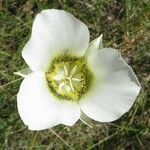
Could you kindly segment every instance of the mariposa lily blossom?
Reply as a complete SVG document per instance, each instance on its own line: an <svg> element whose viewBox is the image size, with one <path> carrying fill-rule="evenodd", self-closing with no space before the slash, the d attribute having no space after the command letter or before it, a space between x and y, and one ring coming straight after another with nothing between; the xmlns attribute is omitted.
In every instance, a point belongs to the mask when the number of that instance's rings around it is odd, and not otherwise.
<svg viewBox="0 0 150 150"><path fill-rule="evenodd" d="M17 104L19 113L24 124L27 125L30 130L44 130L60 124L71 126L75 124L79 119L86 123L85 117L87 117L100 122L110 122L119 118L131 108L141 88L139 81L131 68L123 59L118 51L112 48L102 48L102 35L89 43L89 31L86 25L78 20L72 15L62 10L48 9L40 12L35 18L33 24L31 37L23 49L22 56L30 69L26 69L16 73L24 77L17 95Z"/></svg>

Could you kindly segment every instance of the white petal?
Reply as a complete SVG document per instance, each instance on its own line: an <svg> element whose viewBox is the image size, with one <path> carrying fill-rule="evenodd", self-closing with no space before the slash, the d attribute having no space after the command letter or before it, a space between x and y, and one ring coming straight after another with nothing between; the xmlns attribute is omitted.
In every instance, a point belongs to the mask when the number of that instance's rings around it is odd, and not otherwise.
<svg viewBox="0 0 150 150"><path fill-rule="evenodd" d="M86 52L84 56L87 57L91 54L95 52L97 50L102 49L103 45L102 44L102 40L103 34L102 34L97 38L95 39L91 42L90 43Z"/></svg>
<svg viewBox="0 0 150 150"><path fill-rule="evenodd" d="M80 118L80 111L79 107L75 103L67 101L62 101L56 100L53 96L52 97L48 88L47 82L45 78L45 74L42 72L37 72L29 75L24 79L20 87L19 94L18 92L17 98L18 110L21 117L24 123L28 126L30 130L41 130L49 128L59 124L63 124L71 126L72 125Z"/></svg>
<svg viewBox="0 0 150 150"><path fill-rule="evenodd" d="M31 73L32 73L32 70L28 67L26 68L21 70L17 72L14 72L14 74L18 75L24 78Z"/></svg>
<svg viewBox="0 0 150 150"><path fill-rule="evenodd" d="M22 55L26 62L30 67L33 71L40 70L46 70L48 66L50 61L54 56L59 55L62 53L67 53L79 56L82 56L85 52L88 46L89 42L89 33L88 29L85 24L84 24L78 20L70 14L62 10L50 9L48 10L44 10L36 16L36 17L33 24L31 38L24 48L22 54Z"/></svg>
<svg viewBox="0 0 150 150"><path fill-rule="evenodd" d="M113 121L117 119L129 110L132 106L135 100L141 89L140 84L137 79L133 71L121 57L119 53L115 50L110 48L111 49L106 49L101 50L95 54L92 55L88 58L90 66L93 71L95 75L95 85L91 91L85 98L85 100L80 101L80 106L83 112L88 116L96 121L105 122Z"/></svg>

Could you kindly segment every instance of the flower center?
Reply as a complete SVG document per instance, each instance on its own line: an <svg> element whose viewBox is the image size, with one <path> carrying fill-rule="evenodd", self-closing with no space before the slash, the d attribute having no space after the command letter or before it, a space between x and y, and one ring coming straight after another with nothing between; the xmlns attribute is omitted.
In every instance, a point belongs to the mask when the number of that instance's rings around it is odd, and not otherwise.
<svg viewBox="0 0 150 150"><path fill-rule="evenodd" d="M54 94L53 95L57 97L58 99L71 100L75 101L76 100L80 100L83 95L88 91L91 85L93 78L93 76L91 72L85 59L86 58L71 57L73 56L65 55L61 55L61 56L54 58L52 61L49 69L47 73L46 71L46 76L48 83L50 91Z"/></svg>

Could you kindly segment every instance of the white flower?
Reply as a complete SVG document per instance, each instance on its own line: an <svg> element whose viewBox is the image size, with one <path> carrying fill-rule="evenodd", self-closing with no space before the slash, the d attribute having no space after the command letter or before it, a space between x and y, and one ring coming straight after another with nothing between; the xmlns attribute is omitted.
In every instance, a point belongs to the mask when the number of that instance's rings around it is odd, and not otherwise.
<svg viewBox="0 0 150 150"><path fill-rule="evenodd" d="M23 121L28 127L31 130L42 130L61 124L72 126L76 121L80 119L84 122L86 122L84 119L85 115L92 119L101 122L108 122L116 120L131 108L140 90L140 84L133 71L122 58L120 54L117 50L110 48L102 48L102 35L89 44L89 34L88 27L70 14L62 10L49 9L51 10L44 10L36 16L33 25L31 38L30 39L25 46L23 50L22 55L31 70L27 69L17 73L25 78L21 84L20 89L17 95L17 102L19 113Z"/></svg>

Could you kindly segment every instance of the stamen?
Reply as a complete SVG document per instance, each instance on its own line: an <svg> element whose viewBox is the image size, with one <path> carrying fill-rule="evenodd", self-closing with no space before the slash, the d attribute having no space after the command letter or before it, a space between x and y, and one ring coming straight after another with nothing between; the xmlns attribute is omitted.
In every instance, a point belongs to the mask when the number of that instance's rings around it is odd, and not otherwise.
<svg viewBox="0 0 150 150"><path fill-rule="evenodd" d="M71 77L75 74L77 67L77 66L76 64L70 72L70 77Z"/></svg>
<svg viewBox="0 0 150 150"><path fill-rule="evenodd" d="M73 78L70 80L74 81L78 81L79 82L83 81L83 79Z"/></svg>
<svg viewBox="0 0 150 150"><path fill-rule="evenodd" d="M65 82L61 82L63 83L60 83L58 87L61 88L65 85L67 84Z"/></svg>
<svg viewBox="0 0 150 150"><path fill-rule="evenodd" d="M75 90L71 81L71 79L69 79L70 82L69 83L71 88L74 93L75 91Z"/></svg>
<svg viewBox="0 0 150 150"><path fill-rule="evenodd" d="M54 80L59 81L60 81L64 78L63 75L57 75L53 77Z"/></svg>
<svg viewBox="0 0 150 150"><path fill-rule="evenodd" d="M65 75L68 76L68 71L66 66L63 66L65 71Z"/></svg>

